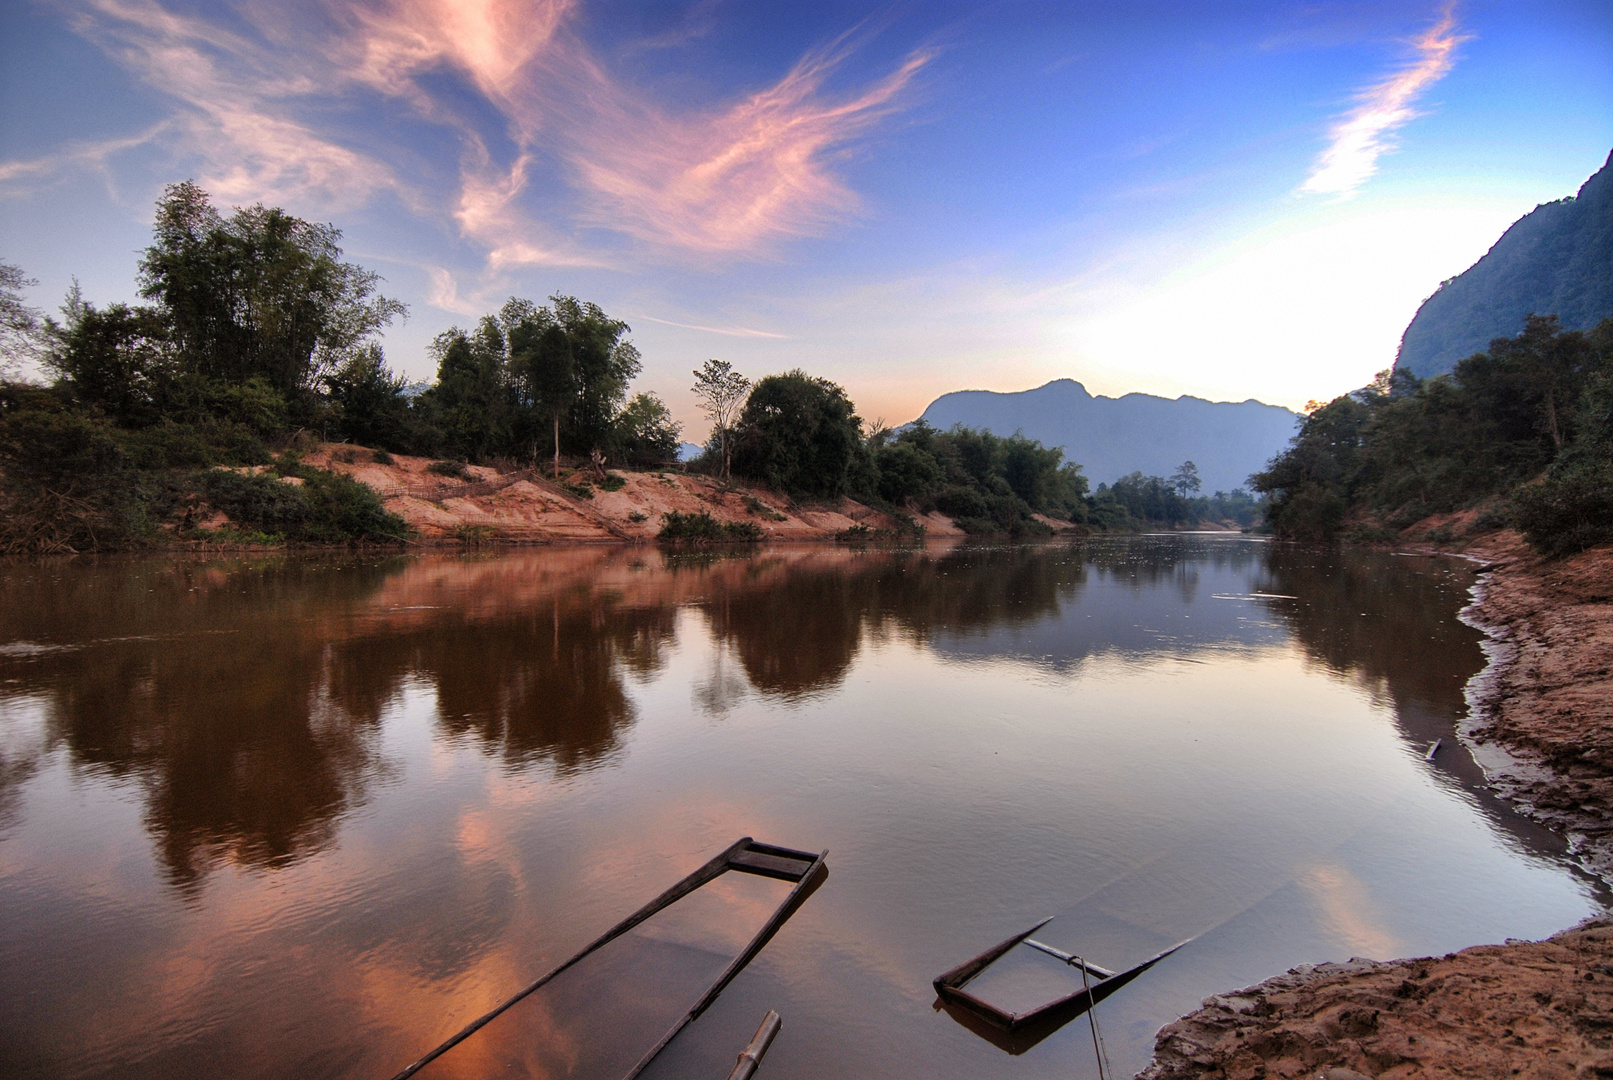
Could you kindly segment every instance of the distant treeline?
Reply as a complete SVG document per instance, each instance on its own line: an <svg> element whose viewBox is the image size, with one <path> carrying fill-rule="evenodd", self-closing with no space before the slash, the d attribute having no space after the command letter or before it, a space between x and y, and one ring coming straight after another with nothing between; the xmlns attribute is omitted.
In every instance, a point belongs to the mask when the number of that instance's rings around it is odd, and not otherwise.
<svg viewBox="0 0 1613 1080"><path fill-rule="evenodd" d="M1304 539L1383 539L1433 514L1480 508L1480 528L1515 524L1539 550L1558 554L1613 540L1613 318L1586 332L1563 332L1554 316L1529 316L1521 335L1493 340L1488 351L1461 361L1450 375L1423 380L1403 371L1384 371L1371 386L1312 408L1288 450L1250 480L1269 497L1268 520L1278 534Z"/></svg>
<svg viewBox="0 0 1613 1080"><path fill-rule="evenodd" d="M398 540L407 530L368 487L299 460L299 446L345 440L379 451L437 457L448 472L464 461L513 468L583 461L602 474L605 464L665 468L675 460L681 429L655 394L628 392L642 365L625 325L593 304L557 294L545 306L515 297L468 329L452 328L434 338L435 381L412 385L388 368L377 338L406 308L380 293L377 274L342 259L339 230L258 205L220 214L199 186L172 184L158 203L153 240L137 265L141 304L94 305L74 287L56 319L22 303L23 273L0 262L0 361L33 356L51 377L49 385L0 378L0 551L66 551L128 546L172 535L207 538L200 523L222 509L246 533L221 539ZM1260 508L1245 491L1202 497L1191 461L1171 479L1134 474L1092 493L1081 468L1034 440L960 428L940 432L922 424L868 431L841 386L798 370L761 379L754 386L724 363L710 361L693 388L714 422L711 448L693 467L765 483L794 499L817 500L851 496L898 513L942 511L973 532L1022 534L1048 531L1040 516L1106 529L1176 526L1207 518L1250 525Z"/></svg>

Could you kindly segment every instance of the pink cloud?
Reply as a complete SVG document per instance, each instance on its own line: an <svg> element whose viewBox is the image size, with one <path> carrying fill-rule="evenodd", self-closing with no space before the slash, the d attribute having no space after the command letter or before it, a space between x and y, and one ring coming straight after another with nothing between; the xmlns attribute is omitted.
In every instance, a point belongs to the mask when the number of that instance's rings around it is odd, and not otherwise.
<svg viewBox="0 0 1613 1080"><path fill-rule="evenodd" d="M716 108L680 111L615 77L575 30L580 0L240 0L229 14L215 18L175 13L158 0L82 0L74 19L78 30L176 103L166 136L202 184L223 201L348 207L390 190L423 215L442 214L485 251L489 273L517 265L603 265L608 259L585 248L586 230L606 230L647 251L741 257L763 254L783 239L820 233L857 212L860 201L837 172L832 157L894 110L931 54L917 51L880 79L836 98L825 90L826 81L855 49L848 36L806 55L773 85ZM371 92L408 104L417 118L457 133L461 146L456 192L431 204L381 149L357 149L311 112ZM455 71L503 117L511 149L489 152L490 135L427 75ZM29 163L15 163L12 172L31 173Z"/></svg>
<svg viewBox="0 0 1613 1080"><path fill-rule="evenodd" d="M285 100L309 93L318 86L317 74L273 51L202 19L175 14L153 0L92 0L75 15L75 29L98 43L146 82L174 98L179 108L168 127L180 134L181 151L201 162L200 183L225 201L316 202L325 206L355 205L382 189L398 186L389 168L324 136L292 116Z"/></svg>
<svg viewBox="0 0 1613 1080"><path fill-rule="evenodd" d="M619 232L657 247L717 254L753 254L779 238L817 233L856 210L857 198L831 170L827 156L898 107L898 97L930 58L926 51L912 54L891 74L843 101L826 100L822 84L852 50L845 39L807 55L777 83L726 107L702 113L678 114L616 80L567 25L577 11L571 0L526 5L490 0L454 5L442 0L396 0L357 10L357 37L344 48L355 80L413 101L428 116L444 115L416 77L445 65L460 71L504 114L521 153L505 175L490 178L480 139L467 152L457 216L464 234L490 245L493 265L524 261L576 261L558 244L510 235L539 231L524 199L532 154L549 154L564 166L578 199L572 223Z"/></svg>
<svg viewBox="0 0 1613 1080"><path fill-rule="evenodd" d="M1375 174L1379 157L1392 148L1392 133L1418 115L1413 106L1420 95L1452 68L1456 46L1465 39L1456 33L1454 10L1447 6L1439 22L1414 41L1417 57L1411 65L1358 94L1359 105L1331 129L1329 147L1319 156L1300 191L1311 193L1350 195Z"/></svg>

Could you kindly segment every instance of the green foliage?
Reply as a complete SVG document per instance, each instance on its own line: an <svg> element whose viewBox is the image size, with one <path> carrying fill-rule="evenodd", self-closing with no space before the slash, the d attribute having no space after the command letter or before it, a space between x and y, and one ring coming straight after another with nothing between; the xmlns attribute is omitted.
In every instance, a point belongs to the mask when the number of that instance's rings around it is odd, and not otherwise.
<svg viewBox="0 0 1613 1080"><path fill-rule="evenodd" d="M868 474L868 453L861 436L861 419L843 389L834 383L796 370L760 380L753 388L737 422L733 439L732 468L736 474L761 481L796 498L833 499L849 493L856 480Z"/></svg>
<svg viewBox="0 0 1613 1080"><path fill-rule="evenodd" d="M612 456L639 467L653 467L675 461L681 438L681 426L675 421L666 405L654 393L640 393L631 399L618 415L614 428Z"/></svg>
<svg viewBox="0 0 1613 1080"><path fill-rule="evenodd" d="M298 403L315 388L321 376L337 368L354 351L406 310L402 304L377 294L378 274L340 260L340 231L331 225L310 223L262 205L238 209L226 219L213 208L206 193L190 181L169 186L159 202L154 240L140 262L141 293L160 305L180 365L190 375L234 384L259 377L289 402Z"/></svg>
<svg viewBox="0 0 1613 1080"><path fill-rule="evenodd" d="M1462 360L1452 374L1423 381L1402 372L1383 372L1373 385L1312 409L1288 449L1250 482L1270 498L1269 523L1279 535L1316 540L1333 539L1363 515L1374 515L1389 527L1402 528L1426 516L1466 508L1512 493L1520 526L1541 550L1566 550L1598 541L1605 511L1596 493L1602 468L1613 456L1613 423L1605 420L1613 360L1613 319L1589 333L1561 331L1554 317L1530 316L1519 336L1492 340L1489 351ZM1542 484L1526 483L1546 471Z"/></svg>
<svg viewBox="0 0 1613 1080"><path fill-rule="evenodd" d="M787 515L779 512L763 503L755 497L747 494L743 498L743 502L749 514L771 521L787 521Z"/></svg>
<svg viewBox="0 0 1613 1080"><path fill-rule="evenodd" d="M1062 462L1062 452L1017 434L1006 438L960 426L940 433L921 420L893 437L883 432L872 439L872 497L898 507L910 502L925 512L937 510L953 518L960 527L971 533L1021 535L1049 531L1031 515L1042 514L1066 520L1086 521L1088 481L1077 465Z"/></svg>
<svg viewBox="0 0 1613 1080"><path fill-rule="evenodd" d="M615 473L607 473L605 477L599 481L598 486L601 490L608 492L618 491L625 486L626 482L625 478Z"/></svg>
<svg viewBox="0 0 1613 1080"><path fill-rule="evenodd" d="M466 465L463 461L445 460L441 460L430 463L425 470L430 473L456 479L467 479Z"/></svg>
<svg viewBox="0 0 1613 1080"><path fill-rule="evenodd" d="M753 542L762 539L762 528L754 522L720 522L704 511L693 514L684 514L673 510L662 516L662 526L657 538L661 540L699 542Z"/></svg>
<svg viewBox="0 0 1613 1080"><path fill-rule="evenodd" d="M292 485L280 476L264 473L251 475L225 470L212 470L203 475L199 485L208 503L226 514L233 522L285 540L308 542L401 541L408 534L404 521L385 510L374 490L338 473L302 466L286 466L282 474L302 481Z"/></svg>

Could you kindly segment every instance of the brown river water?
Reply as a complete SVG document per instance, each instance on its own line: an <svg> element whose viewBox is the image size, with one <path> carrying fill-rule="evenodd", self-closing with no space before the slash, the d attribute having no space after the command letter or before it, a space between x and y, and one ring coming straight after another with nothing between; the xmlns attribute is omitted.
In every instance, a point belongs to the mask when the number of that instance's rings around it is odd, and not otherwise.
<svg viewBox="0 0 1613 1080"><path fill-rule="evenodd" d="M933 977L1049 914L1041 939L1119 969L1187 937L1192 943L1098 1007L1098 1029L1116 1076L1145 1065L1156 1029L1210 995L1312 961L1416 955L1553 932L1603 908L1607 898L1565 858L1561 844L1488 796L1453 733L1467 680L1481 667L1480 635L1457 620L1475 571L1457 560L1293 548L1235 536L1112 538L1058 546L963 545L894 550L802 546L705 555L600 547L377 559L350 555L97 559L0 563L0 1074L9 1077L387 1077L741 836L828 854L829 877L764 951L648 1071L650 1078L724 1077L767 1008L785 1020L758 1077L1096 1077L1094 1035L1085 1017L1012 1055L936 1008ZM421 1076L621 1076L754 930L788 886L729 874L526 1000ZM1006 998L1046 999L1073 973L1048 957L1015 954L994 976Z"/></svg>

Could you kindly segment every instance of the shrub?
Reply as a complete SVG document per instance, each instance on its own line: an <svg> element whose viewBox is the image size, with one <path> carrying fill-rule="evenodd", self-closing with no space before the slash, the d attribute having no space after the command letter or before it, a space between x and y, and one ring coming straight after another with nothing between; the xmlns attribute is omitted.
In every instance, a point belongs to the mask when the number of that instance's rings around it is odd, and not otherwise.
<svg viewBox="0 0 1613 1080"><path fill-rule="evenodd" d="M715 519L707 512L684 514L677 511L672 511L663 515L658 539L700 542L752 542L762 539L762 530L755 522L722 522Z"/></svg>
<svg viewBox="0 0 1613 1080"><path fill-rule="evenodd" d="M466 464L460 461L440 460L429 464L426 471L449 478L467 479Z"/></svg>
<svg viewBox="0 0 1613 1080"><path fill-rule="evenodd" d="M1536 549L1548 555L1566 555L1599 544L1613 542L1613 463L1586 463L1554 473L1538 483L1520 488L1513 495L1513 515L1519 529Z"/></svg>
<svg viewBox="0 0 1613 1080"><path fill-rule="evenodd" d="M604 479L598 483L598 487L607 492L613 492L621 489L626 483L625 478L615 473L608 473Z"/></svg>
<svg viewBox="0 0 1613 1080"><path fill-rule="evenodd" d="M372 455L372 461L376 464L387 466L394 465L394 459L392 455L384 450L375 450Z"/></svg>
<svg viewBox="0 0 1613 1080"><path fill-rule="evenodd" d="M238 525L287 540L319 542L400 541L408 534L404 521L386 510L374 490L347 477L328 471L294 465L285 470L303 481L300 485L289 485L270 474L248 475L226 470L214 470L201 475L199 484L208 502Z"/></svg>

